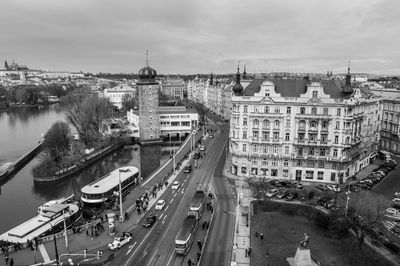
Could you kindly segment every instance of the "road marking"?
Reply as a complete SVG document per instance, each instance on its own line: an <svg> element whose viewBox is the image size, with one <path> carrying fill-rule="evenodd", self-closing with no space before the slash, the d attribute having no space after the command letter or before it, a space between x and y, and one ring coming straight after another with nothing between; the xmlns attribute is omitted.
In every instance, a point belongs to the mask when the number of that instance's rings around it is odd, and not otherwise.
<svg viewBox="0 0 400 266"><path fill-rule="evenodd" d="M173 198L176 197L177 194L175 194L174 193Z"/></svg>
<svg viewBox="0 0 400 266"><path fill-rule="evenodd" d="M167 210L169 206L170 205L168 205L165 210L166 212Z"/></svg>
<svg viewBox="0 0 400 266"><path fill-rule="evenodd" d="M42 256L42 259L43 257L45 263L49 263L50 261L49 255L48 254L43 244L39 244L38 247Z"/></svg>
<svg viewBox="0 0 400 266"><path fill-rule="evenodd" d="M174 201L174 197L170 202L170 204Z"/></svg>
<svg viewBox="0 0 400 266"><path fill-rule="evenodd" d="M137 243L136 241L134 244L129 246L129 249L127 253L125 254L128 255L130 253Z"/></svg>
<svg viewBox="0 0 400 266"><path fill-rule="evenodd" d="M167 217L167 215L163 218L162 223L163 224L164 224Z"/></svg>
<svg viewBox="0 0 400 266"><path fill-rule="evenodd" d="M143 256L141 257L145 257L147 254L147 250L150 244L150 242L149 242L146 247L143 253Z"/></svg>
<svg viewBox="0 0 400 266"><path fill-rule="evenodd" d="M164 213L162 213L159 218L160 219L161 219Z"/></svg>
<svg viewBox="0 0 400 266"><path fill-rule="evenodd" d="M124 265L125 266L129 265L130 260L131 260L136 252L145 241L149 235L155 227L152 227L150 230L142 240L138 247L132 254L128 259Z"/></svg>

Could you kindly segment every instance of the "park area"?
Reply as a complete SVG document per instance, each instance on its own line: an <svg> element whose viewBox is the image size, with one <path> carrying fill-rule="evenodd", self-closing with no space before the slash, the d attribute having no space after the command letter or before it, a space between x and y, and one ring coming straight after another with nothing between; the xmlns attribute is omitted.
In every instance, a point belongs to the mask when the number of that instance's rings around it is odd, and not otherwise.
<svg viewBox="0 0 400 266"><path fill-rule="evenodd" d="M356 238L349 234L347 237L339 239L329 237L324 229L317 225L315 221L304 216L293 214L296 213L283 208L283 211L279 211L275 208L264 208L262 201L257 201L253 206L254 214L251 218L251 266L280 265L289 265L286 258L290 257L294 257L299 243L303 239L304 233L308 234L310 239L309 246L312 258L318 261L323 265L343 265L356 266L361 265L365 266L370 265L378 266L391 265L389 261L366 245L359 249ZM256 232L263 235L263 239L255 236Z"/></svg>

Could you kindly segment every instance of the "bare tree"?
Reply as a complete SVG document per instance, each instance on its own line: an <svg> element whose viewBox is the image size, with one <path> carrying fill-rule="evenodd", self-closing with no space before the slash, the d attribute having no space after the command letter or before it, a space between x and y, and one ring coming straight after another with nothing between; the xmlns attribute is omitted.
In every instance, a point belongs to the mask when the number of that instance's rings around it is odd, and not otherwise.
<svg viewBox="0 0 400 266"><path fill-rule="evenodd" d="M55 122L45 135L43 143L43 151L48 154L55 162L59 162L66 155L67 155L70 150L71 143L72 139L70 129L68 124L64 122L58 121L60 122Z"/></svg>
<svg viewBox="0 0 400 266"><path fill-rule="evenodd" d="M389 206L389 201L381 195L368 191L364 191L352 195L349 201L349 211L350 225L357 237L359 244L359 248L361 249L368 230L373 226L382 227L382 219L384 216L385 209Z"/></svg>
<svg viewBox="0 0 400 266"><path fill-rule="evenodd" d="M133 95L129 93L127 93L123 96L122 101L122 108L123 106L124 110L129 111L131 109L137 109L138 105L137 98Z"/></svg>
<svg viewBox="0 0 400 266"><path fill-rule="evenodd" d="M261 189L265 188L268 181L267 180L265 176L259 177L252 176L248 178L247 181L250 187L253 189L255 197L258 197Z"/></svg>

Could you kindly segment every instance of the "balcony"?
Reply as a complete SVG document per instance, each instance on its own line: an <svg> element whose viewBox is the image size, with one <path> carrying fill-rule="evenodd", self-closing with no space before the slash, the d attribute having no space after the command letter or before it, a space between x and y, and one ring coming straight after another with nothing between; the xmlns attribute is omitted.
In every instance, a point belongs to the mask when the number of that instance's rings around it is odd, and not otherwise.
<svg viewBox="0 0 400 266"><path fill-rule="evenodd" d="M311 119L324 120L322 119L328 120L332 119L332 116L328 114L297 114L295 115L296 119Z"/></svg>
<svg viewBox="0 0 400 266"><path fill-rule="evenodd" d="M306 127L304 126L299 126L298 131L306 131Z"/></svg>

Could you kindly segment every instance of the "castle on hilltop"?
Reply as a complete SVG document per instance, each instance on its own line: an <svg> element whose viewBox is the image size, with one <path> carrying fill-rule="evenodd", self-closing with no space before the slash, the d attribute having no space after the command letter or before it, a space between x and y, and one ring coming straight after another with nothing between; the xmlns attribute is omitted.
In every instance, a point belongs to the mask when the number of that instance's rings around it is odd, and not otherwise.
<svg viewBox="0 0 400 266"><path fill-rule="evenodd" d="M7 60L5 60L4 66L6 71L22 71L29 70L27 66L25 65L18 65L18 64L14 62L14 59L11 64L8 64Z"/></svg>

